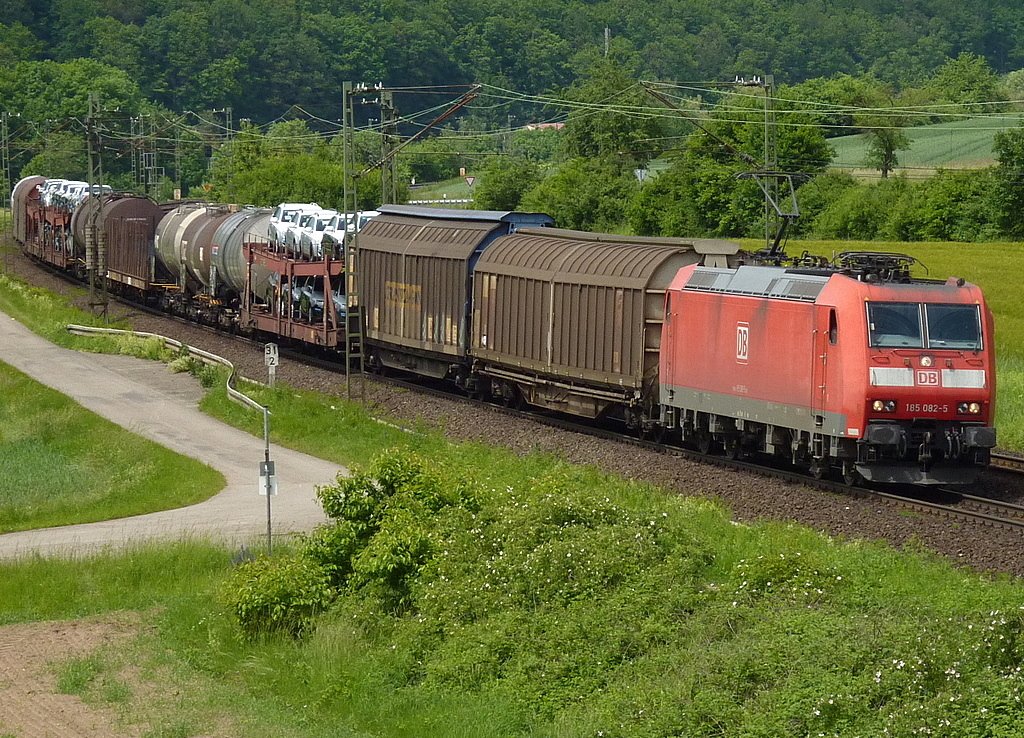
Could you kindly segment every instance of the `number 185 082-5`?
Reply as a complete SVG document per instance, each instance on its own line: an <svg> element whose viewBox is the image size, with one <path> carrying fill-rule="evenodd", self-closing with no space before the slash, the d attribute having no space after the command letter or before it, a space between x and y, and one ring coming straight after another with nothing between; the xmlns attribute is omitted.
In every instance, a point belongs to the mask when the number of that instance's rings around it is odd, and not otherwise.
<svg viewBox="0 0 1024 738"><path fill-rule="evenodd" d="M913 413L947 413L950 407L946 404L915 403L909 403L907 406L907 411Z"/></svg>

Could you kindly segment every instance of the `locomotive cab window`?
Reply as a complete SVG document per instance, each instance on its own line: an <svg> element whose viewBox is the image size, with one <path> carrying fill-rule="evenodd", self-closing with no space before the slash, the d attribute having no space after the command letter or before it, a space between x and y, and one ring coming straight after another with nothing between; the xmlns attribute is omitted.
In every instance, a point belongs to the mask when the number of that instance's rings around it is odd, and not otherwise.
<svg viewBox="0 0 1024 738"><path fill-rule="evenodd" d="M836 310L832 308L829 313L829 330L828 334L829 338L829 343L833 345L837 344L838 338L838 328Z"/></svg>
<svg viewBox="0 0 1024 738"><path fill-rule="evenodd" d="M867 306L869 334L869 345L873 347L897 347L924 348L920 305L916 303L888 303L868 302Z"/></svg>
<svg viewBox="0 0 1024 738"><path fill-rule="evenodd" d="M929 348L967 349L977 351L982 349L980 309L975 305L937 304L925 304Z"/></svg>

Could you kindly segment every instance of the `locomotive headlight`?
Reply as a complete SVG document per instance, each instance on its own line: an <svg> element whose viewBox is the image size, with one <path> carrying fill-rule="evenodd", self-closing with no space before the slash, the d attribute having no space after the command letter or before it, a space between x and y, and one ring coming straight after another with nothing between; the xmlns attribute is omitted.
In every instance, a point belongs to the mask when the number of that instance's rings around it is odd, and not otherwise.
<svg viewBox="0 0 1024 738"><path fill-rule="evenodd" d="M920 362L922 367L931 367L933 364L933 357L927 355L921 356Z"/></svg>
<svg viewBox="0 0 1024 738"><path fill-rule="evenodd" d="M958 404L958 412L961 414L971 414L976 415L981 413L981 404L977 402L962 402Z"/></svg>
<svg viewBox="0 0 1024 738"><path fill-rule="evenodd" d="M896 400L874 400L872 404L872 410L875 412L895 412L897 405Z"/></svg>
<svg viewBox="0 0 1024 738"><path fill-rule="evenodd" d="M879 400L875 400L872 405L873 411L878 412L882 412L884 409L884 405L883 401Z"/></svg>

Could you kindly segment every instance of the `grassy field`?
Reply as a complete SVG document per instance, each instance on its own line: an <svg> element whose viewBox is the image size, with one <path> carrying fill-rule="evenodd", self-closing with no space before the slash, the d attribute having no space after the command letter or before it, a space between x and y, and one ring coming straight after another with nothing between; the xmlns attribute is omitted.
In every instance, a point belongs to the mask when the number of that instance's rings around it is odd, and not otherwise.
<svg viewBox="0 0 1024 738"><path fill-rule="evenodd" d="M112 519L184 506L209 498L224 486L224 476L207 466L133 434L79 406L65 396L42 385L0 362L0 493L0 532Z"/></svg>
<svg viewBox="0 0 1024 738"><path fill-rule="evenodd" d="M473 198L473 188L469 185L464 177L458 177L440 182L425 184L410 190L409 200L445 200L468 199ZM453 204L449 207L462 208L468 207L467 204ZM444 207L438 204L434 207Z"/></svg>
<svg viewBox="0 0 1024 738"><path fill-rule="evenodd" d="M906 171L910 176L929 174L940 168L958 169L984 167L995 163L992 140L998 131L1015 128L1020 123L1020 116L1007 115L1002 117L981 117L920 127L911 127L904 129L911 148L897 152L899 164L895 172ZM842 169L855 170L866 169L867 137L864 133L830 139L829 143L837 153L832 166Z"/></svg>
<svg viewBox="0 0 1024 738"><path fill-rule="evenodd" d="M411 584L418 604L410 610L383 608L374 587L346 587L303 640L279 634L246 639L225 605L225 587L234 575L227 553L201 543L151 547L69 563L42 559L0 564L0 623L67 618L134 610L146 625L132 643L57 663L53 668L67 691L114 709L144 736L199 736L218 725L222 735L316 737L525 736L915 735L1014 735L1024 728L1024 715L1016 707L1024 691L1023 585L960 572L921 553L900 553L883 546L835 541L790 524L734 525L726 512L705 501L684 499L535 454L525 457L469 444L450 445L432 434L396 434L404 447L460 482L471 507L422 505L393 510L365 563L385 575L387 551L397 543L426 535L430 554ZM381 433L355 410L345 421L306 429L319 452L350 460L352 435ZM287 427L301 428L307 406L283 404L275 414Z"/></svg>
<svg viewBox="0 0 1024 738"><path fill-rule="evenodd" d="M207 466L138 437L89 412L55 392L0 364L0 469L0 532L108 519L173 508L209 498L224 486L223 476ZM58 345L79 349L132 355L153 359L171 357L158 342L126 338L93 339L69 335L64 326L71 322L98 324L102 321L69 305L67 300L0 274L0 309ZM104 444L93 444L95 438L104 438Z"/></svg>

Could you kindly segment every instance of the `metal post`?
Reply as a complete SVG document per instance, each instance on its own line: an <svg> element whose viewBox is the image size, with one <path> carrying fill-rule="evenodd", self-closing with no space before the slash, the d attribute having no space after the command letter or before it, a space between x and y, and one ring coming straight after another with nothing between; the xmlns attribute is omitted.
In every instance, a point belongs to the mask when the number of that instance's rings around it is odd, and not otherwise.
<svg viewBox="0 0 1024 738"><path fill-rule="evenodd" d="M97 119L99 111L99 102L98 93L89 93L89 114L87 120L87 145L89 170L88 183L90 188L95 185L99 187L98 206L93 217L93 224L101 222L105 199L102 193L103 176L102 161L102 133L97 127ZM90 279L90 307L100 307L105 320L109 320L108 309L106 235L101 229L93 227ZM88 270L90 262L90 252L87 237L86 261ZM100 293L98 298L96 293L98 286Z"/></svg>
<svg viewBox="0 0 1024 738"><path fill-rule="evenodd" d="M90 187L96 183L96 156L94 134L94 122L96 103L96 97L94 93L90 93L88 97L88 116L86 120L87 151L88 165L88 183ZM97 264L95 250L95 234L87 234L86 241L86 267L89 283L90 305L96 304Z"/></svg>
<svg viewBox="0 0 1024 738"><path fill-rule="evenodd" d="M777 152L777 137L774 98L775 93L774 76L766 73L764 81L764 111L765 121L764 144L764 169L768 172L774 172L778 169ZM768 189L764 206L765 218L765 236L766 248L771 246L773 234L777 229L777 220L772 203L778 201L778 183L774 178L770 178L767 183Z"/></svg>
<svg viewBox="0 0 1024 738"><path fill-rule="evenodd" d="M13 186L11 179L9 136L9 113L5 110L0 113L0 157L2 161L0 165L2 169L3 184L2 203L4 207L8 209L7 226L3 231L9 236L13 236L13 202L11 198ZM4 246L3 251L4 272L8 274L10 270L8 263L9 244Z"/></svg>
<svg viewBox="0 0 1024 738"><path fill-rule="evenodd" d="M397 203L397 171L396 158L392 154L392 150L398 142L397 117L392 90L382 89L380 93L381 123L382 161L388 162L381 167L382 203Z"/></svg>
<svg viewBox="0 0 1024 738"><path fill-rule="evenodd" d="M183 191L181 172L181 159L180 126L177 122L175 125L175 142L174 146L175 176L176 187L173 200L181 199Z"/></svg>
<svg viewBox="0 0 1024 738"><path fill-rule="evenodd" d="M265 485L267 517L267 549L268 557L272 552L271 500L272 480L270 460L269 431L269 409L263 406L264 424L265 459L267 475Z"/></svg>

